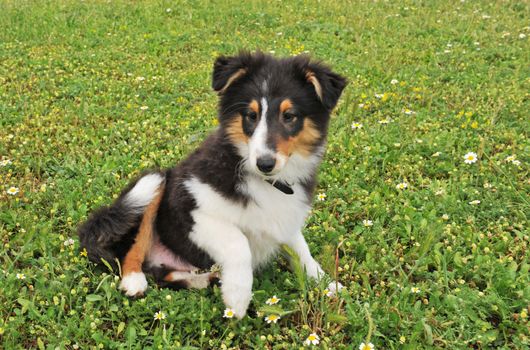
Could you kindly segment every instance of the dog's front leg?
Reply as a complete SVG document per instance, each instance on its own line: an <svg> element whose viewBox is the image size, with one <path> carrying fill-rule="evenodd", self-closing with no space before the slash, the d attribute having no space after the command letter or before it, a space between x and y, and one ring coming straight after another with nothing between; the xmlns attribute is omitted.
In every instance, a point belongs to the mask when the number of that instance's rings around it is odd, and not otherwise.
<svg viewBox="0 0 530 350"><path fill-rule="evenodd" d="M225 305L229 308L233 309L236 316L240 319L245 316L252 294L252 284L253 278L251 250L247 238L237 227L230 223L205 213L195 212L193 216L195 224L189 238L199 247L209 254L217 264L221 265L221 288Z"/></svg>
<svg viewBox="0 0 530 350"><path fill-rule="evenodd" d="M325 274L318 262L317 263L311 254L307 243L304 237L300 231L295 234L287 238L286 243L298 256L302 265L306 272L309 277L313 278L318 279L322 278Z"/></svg>
<svg viewBox="0 0 530 350"><path fill-rule="evenodd" d="M305 270L308 277L313 278L319 280L325 276L325 273L322 269L318 262L317 263L311 254L307 243L301 231L298 231L297 233L287 238L285 242L298 256L302 265ZM332 281L328 286L328 290L333 294L338 290L339 290L343 287L340 283Z"/></svg>

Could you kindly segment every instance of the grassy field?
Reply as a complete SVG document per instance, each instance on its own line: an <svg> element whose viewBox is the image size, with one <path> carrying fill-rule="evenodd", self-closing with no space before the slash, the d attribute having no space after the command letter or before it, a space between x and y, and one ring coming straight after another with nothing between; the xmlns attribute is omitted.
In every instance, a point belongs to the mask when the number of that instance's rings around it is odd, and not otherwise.
<svg viewBox="0 0 530 350"><path fill-rule="evenodd" d="M393 2L273 1L258 3L215 1L150 2L96 1L2 1L0 7L0 325L0 348L74 349L78 348L295 349L312 346L327 349L356 349L371 342L376 349L521 349L529 347L530 279L529 225L530 35L528 2L509 1L397 1ZM211 68L216 55L235 53L242 48L268 50L278 55L308 53L331 64L350 81L332 120L328 151L320 172L319 195L304 232L313 252L329 272L346 286L339 296L328 297L322 286L299 279L280 258L255 277L251 315L240 321L224 318L219 288L176 292L151 286L145 298L131 301L117 290L118 277L115 273L88 263L76 238L76 227L94 208L110 203L131 178L151 167L170 167L191 151L216 125L216 97L210 88ZM319 345L303 345L311 332L319 336ZM273 313L282 316L277 322L268 324L263 318ZM275 294L281 301L268 307L265 301ZM335 270L335 251L340 261Z"/></svg>

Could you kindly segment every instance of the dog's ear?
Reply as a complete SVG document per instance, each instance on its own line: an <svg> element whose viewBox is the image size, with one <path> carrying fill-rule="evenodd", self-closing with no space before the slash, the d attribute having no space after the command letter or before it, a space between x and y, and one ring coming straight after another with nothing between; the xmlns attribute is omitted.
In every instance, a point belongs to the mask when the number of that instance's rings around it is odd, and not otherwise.
<svg viewBox="0 0 530 350"><path fill-rule="evenodd" d="M303 73L305 78L308 83L312 84L317 95L326 109L330 111L335 107L341 94L347 83L346 78L334 72L328 67L320 63L307 62L303 69Z"/></svg>
<svg viewBox="0 0 530 350"><path fill-rule="evenodd" d="M248 53L242 53L237 56L221 56L216 59L213 70L212 79L212 88L217 92L221 94L225 92L231 84L248 73L248 66L252 56Z"/></svg>

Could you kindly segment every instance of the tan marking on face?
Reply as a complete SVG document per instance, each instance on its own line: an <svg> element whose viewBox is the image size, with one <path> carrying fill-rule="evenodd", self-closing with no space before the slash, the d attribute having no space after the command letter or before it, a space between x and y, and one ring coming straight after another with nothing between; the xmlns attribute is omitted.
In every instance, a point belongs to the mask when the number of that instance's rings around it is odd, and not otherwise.
<svg viewBox="0 0 530 350"><path fill-rule="evenodd" d="M247 135L243 132L243 117L239 114L233 118L228 125L226 129L227 134L233 144L236 145L242 143L248 143L249 139Z"/></svg>
<svg viewBox="0 0 530 350"><path fill-rule="evenodd" d="M164 190L164 186L162 185L158 188L158 193L156 196L146 208L137 234L135 238L135 241L127 253L122 264L122 276L125 277L130 274L136 272L141 272L143 263L147 254L151 248L153 235L153 228L154 220L156 216Z"/></svg>
<svg viewBox="0 0 530 350"><path fill-rule="evenodd" d="M291 108L292 108L293 105L290 99L286 99L282 101L280 105L280 113L283 113Z"/></svg>
<svg viewBox="0 0 530 350"><path fill-rule="evenodd" d="M246 69L242 68L237 71L229 78L224 86L219 91L220 94L224 93L229 86L235 81L240 78L244 75L246 74Z"/></svg>
<svg viewBox="0 0 530 350"><path fill-rule="evenodd" d="M321 101L322 99L322 90L321 85L317 78L316 77L313 72L309 71L306 73L306 77L307 81L314 85L315 90Z"/></svg>
<svg viewBox="0 0 530 350"><path fill-rule="evenodd" d="M295 137L290 137L286 140L281 138L277 143L277 148L278 152L288 157L294 153L298 153L306 157L311 155L313 150L313 146L317 143L321 136L320 132L315 125L309 118L305 118L303 127L301 131Z"/></svg>
<svg viewBox="0 0 530 350"><path fill-rule="evenodd" d="M257 100L252 100L249 105L249 108L257 114L259 114L259 104Z"/></svg>

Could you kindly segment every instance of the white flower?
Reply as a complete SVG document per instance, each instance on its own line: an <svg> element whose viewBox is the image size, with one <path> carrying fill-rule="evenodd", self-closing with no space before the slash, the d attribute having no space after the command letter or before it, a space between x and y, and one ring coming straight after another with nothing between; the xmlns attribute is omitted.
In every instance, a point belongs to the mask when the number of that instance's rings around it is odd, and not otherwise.
<svg viewBox="0 0 530 350"><path fill-rule="evenodd" d="M304 342L304 345L318 345L320 340L319 336L315 333L311 333Z"/></svg>
<svg viewBox="0 0 530 350"><path fill-rule="evenodd" d="M360 103L358 106L360 108L362 108L366 105L364 103Z"/></svg>
<svg viewBox="0 0 530 350"><path fill-rule="evenodd" d="M526 38L526 34L522 33L520 33L519 36L520 39L522 39Z"/></svg>
<svg viewBox="0 0 530 350"><path fill-rule="evenodd" d="M373 225L373 221L368 219L366 219L362 221L363 225L366 227L374 226Z"/></svg>
<svg viewBox="0 0 530 350"><path fill-rule="evenodd" d="M481 201L479 200L474 200L468 203L471 205L477 205L481 203Z"/></svg>
<svg viewBox="0 0 530 350"><path fill-rule="evenodd" d="M393 85L397 84L400 82L396 79L392 79L390 83Z"/></svg>
<svg viewBox="0 0 530 350"><path fill-rule="evenodd" d="M20 280L24 280L26 278L25 274L21 273L17 273L16 276L16 278Z"/></svg>
<svg viewBox="0 0 530 350"><path fill-rule="evenodd" d="M7 194L11 195L15 195L19 192L19 188L15 187L10 187L7 191L6 190Z"/></svg>
<svg viewBox="0 0 530 350"><path fill-rule="evenodd" d="M235 314L234 310L230 308L226 308L224 311L224 313L223 317L226 318L232 318L236 315Z"/></svg>
<svg viewBox="0 0 530 350"><path fill-rule="evenodd" d="M0 161L0 166L4 167L8 165L12 164L12 161L8 159L3 159L5 160Z"/></svg>
<svg viewBox="0 0 530 350"><path fill-rule="evenodd" d="M275 314L271 314L271 315L265 317L264 319L268 324L273 323L277 323L277 322L280 318L280 316Z"/></svg>
<svg viewBox="0 0 530 350"><path fill-rule="evenodd" d="M364 342L360 344L359 349L360 350L373 350L375 349L374 345L371 342L365 343Z"/></svg>
<svg viewBox="0 0 530 350"><path fill-rule="evenodd" d="M436 191L435 194L435 195L440 196L444 194L445 194L445 190L444 189L440 189Z"/></svg>
<svg viewBox="0 0 530 350"><path fill-rule="evenodd" d="M520 161L516 159L517 160L513 160L512 163L513 164L517 166L518 166L522 163Z"/></svg>
<svg viewBox="0 0 530 350"><path fill-rule="evenodd" d="M449 215L447 214L443 214L442 217L443 220L445 221L449 220Z"/></svg>
<svg viewBox="0 0 530 350"><path fill-rule="evenodd" d="M266 304L269 305L273 305L277 304L280 300L276 295L272 295L274 296L266 300Z"/></svg>
<svg viewBox="0 0 530 350"><path fill-rule="evenodd" d="M167 8L166 11L166 13L168 13L172 12L172 9L171 8Z"/></svg>
<svg viewBox="0 0 530 350"><path fill-rule="evenodd" d="M323 291L326 296L328 297L332 297L334 294L331 290L327 289L323 289L325 290Z"/></svg>
<svg viewBox="0 0 530 350"><path fill-rule="evenodd" d="M488 183L484 183L483 187L487 189L491 188L494 186L492 184Z"/></svg>
<svg viewBox="0 0 530 350"><path fill-rule="evenodd" d="M400 183L396 185L396 189L400 190L404 190L404 189L408 188L408 183L404 182Z"/></svg>
<svg viewBox="0 0 530 350"><path fill-rule="evenodd" d="M411 293L416 294L418 294L422 291L417 287L411 287Z"/></svg>
<svg viewBox="0 0 530 350"><path fill-rule="evenodd" d="M162 320L166 318L166 314L164 312L160 311L159 311L154 314L154 320Z"/></svg>
<svg viewBox="0 0 530 350"><path fill-rule="evenodd" d="M141 82L145 80L145 77L141 76L138 76L136 79L137 82Z"/></svg>
<svg viewBox="0 0 530 350"><path fill-rule="evenodd" d="M516 160L516 155L511 155L505 158L506 163L507 162L514 162L512 161Z"/></svg>
<svg viewBox="0 0 530 350"><path fill-rule="evenodd" d="M467 164L471 164L476 162L477 160L477 154L474 152L469 152L464 155L464 162Z"/></svg>
<svg viewBox="0 0 530 350"><path fill-rule="evenodd" d="M383 119L378 121L379 124L388 124L393 121L391 120L393 119L391 119L387 117L388 118Z"/></svg>
<svg viewBox="0 0 530 350"><path fill-rule="evenodd" d="M439 157L441 154L442 153L438 151L438 152L433 153L432 156L433 157Z"/></svg>
<svg viewBox="0 0 530 350"><path fill-rule="evenodd" d="M326 199L327 195L324 193L319 193L317 196L317 200L320 201L324 201Z"/></svg>
<svg viewBox="0 0 530 350"><path fill-rule="evenodd" d="M351 127L353 130L357 129L361 129L363 126L363 124L359 122L353 122L351 126Z"/></svg>
<svg viewBox="0 0 530 350"><path fill-rule="evenodd" d="M144 111L150 108L147 106L142 106L141 105L140 110Z"/></svg>
<svg viewBox="0 0 530 350"><path fill-rule="evenodd" d="M65 246L69 246L74 245L75 241L71 238L68 239L63 242L64 247Z"/></svg>
<svg viewBox="0 0 530 350"><path fill-rule="evenodd" d="M376 93L374 94L375 98L380 99L382 99L384 95L385 94L380 94Z"/></svg>
<svg viewBox="0 0 530 350"><path fill-rule="evenodd" d="M405 108L404 110L403 108L403 113L407 115L412 115L417 113L407 108Z"/></svg>

